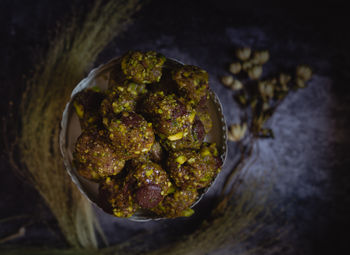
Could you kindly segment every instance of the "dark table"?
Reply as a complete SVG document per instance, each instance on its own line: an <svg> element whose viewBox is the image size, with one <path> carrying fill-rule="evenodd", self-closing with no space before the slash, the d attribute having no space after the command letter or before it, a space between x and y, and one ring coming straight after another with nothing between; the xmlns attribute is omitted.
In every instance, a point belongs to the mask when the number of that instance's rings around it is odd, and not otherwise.
<svg viewBox="0 0 350 255"><path fill-rule="evenodd" d="M324 254L337 252L349 242L350 188L350 156L347 149L350 144L350 111L349 74L350 62L348 30L345 24L347 16L345 5L337 1L326 4L312 4L306 1L271 2L261 1L156 1L150 3L135 15L133 24L103 51L94 67L130 49L155 50L185 63L197 65L209 71L211 86L222 102L227 122L232 123L238 120L238 109L233 102L231 93L220 84L219 77L228 73L227 66L231 61L235 47L247 45L259 49L269 49L272 57L264 72L273 71L282 66L287 68L302 63L311 64L315 74L307 89L290 94L271 121L276 138L258 142L260 154L247 178L261 178L266 175L266 169L272 169L267 176L273 180L273 190L271 198L279 208L288 208L281 214L284 224L279 221L270 224L270 232L282 228L289 233L271 247L270 254ZM48 38L57 21L67 18L70 1L47 1L3 0L0 4L0 44L1 112L3 117L7 113L9 99L18 104L23 85L22 78L31 68L35 58L33 53L48 46ZM64 246L61 236L54 231L55 221L34 190L14 175L3 152L0 166L1 180L0 220L12 216L31 215L31 223L24 237L11 241L10 244ZM152 232L164 243L169 242L174 234L190 233L198 222L189 220L159 222L137 223L113 218L97 210L101 223L112 244L126 240L135 233ZM29 219L25 217L0 224L0 237L14 232ZM234 162L234 156L237 149L234 143L230 143L228 158L222 173L228 172ZM202 210L207 206L205 201L198 207ZM83 5L85 1L76 1ZM215 189L208 196L215 194Z"/></svg>

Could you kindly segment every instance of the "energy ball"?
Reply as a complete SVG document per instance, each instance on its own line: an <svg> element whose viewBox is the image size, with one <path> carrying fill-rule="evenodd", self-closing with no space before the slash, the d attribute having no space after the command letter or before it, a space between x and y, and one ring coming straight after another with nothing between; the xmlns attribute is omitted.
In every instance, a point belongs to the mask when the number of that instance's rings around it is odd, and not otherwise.
<svg viewBox="0 0 350 255"><path fill-rule="evenodd" d="M161 216L169 218L182 217L189 217L195 212L190 208L196 200L198 196L197 190L193 188L188 188L184 189L178 189L173 193L166 196L162 202L156 207L151 210Z"/></svg>
<svg viewBox="0 0 350 255"><path fill-rule="evenodd" d="M136 106L136 100L141 96L147 92L145 85L141 85L131 82L126 81L123 85L116 85L107 90L106 94L106 98L101 102L100 111L102 116L105 116L118 114L123 111L134 111Z"/></svg>
<svg viewBox="0 0 350 255"><path fill-rule="evenodd" d="M208 81L209 77L207 71L203 70L198 67L191 65L185 65L176 70L173 74L173 78L176 82L178 86L180 93L188 99L194 105L198 104L201 100L205 100L209 97L208 92L209 88Z"/></svg>
<svg viewBox="0 0 350 255"><path fill-rule="evenodd" d="M99 110L98 110L101 103L104 98L104 94L98 91L92 89L88 89L80 92L74 97L73 101L73 105L80 122L81 128L84 129L88 128L89 126L98 125L100 122Z"/></svg>
<svg viewBox="0 0 350 255"><path fill-rule="evenodd" d="M105 130L89 129L84 131L79 137L75 145L74 160L78 173L82 176L90 180L94 181L98 181L107 176L116 175L121 171L124 166L125 162L115 150L106 137Z"/></svg>
<svg viewBox="0 0 350 255"><path fill-rule="evenodd" d="M182 188L191 187L198 189L207 187L219 171L222 164L217 151L215 144L209 146L203 145L199 152L192 150L184 150L170 153L167 162L168 169L170 176L177 186Z"/></svg>
<svg viewBox="0 0 350 255"><path fill-rule="evenodd" d="M167 139L171 141L178 140L188 135L191 127L192 122L194 121L195 113L190 105L186 105L183 100L177 98L174 94L166 95L161 91L159 92L152 93L143 101L141 110L154 124L154 128L156 133L163 139Z"/></svg>
<svg viewBox="0 0 350 255"><path fill-rule="evenodd" d="M101 86L102 92L96 89L86 89L75 96L72 103L81 124L82 134L78 137L73 155L73 163L79 175L99 184L98 204L107 212L117 217L130 217L135 215L136 220L139 216L172 218L190 216L195 212L190 208L212 182L220 170L222 163L215 144L209 144L204 141L208 133L208 141L212 139L211 131L213 124L211 112L213 104L209 100L211 94L208 83L208 73L196 66L187 65L168 59L156 52L129 51L120 58L112 60L94 81Z"/></svg>
<svg viewBox="0 0 350 255"><path fill-rule="evenodd" d="M108 131L108 136L113 145L120 154L125 160L135 158L150 151L155 139L151 123L147 123L147 121L140 115L133 112L123 112L116 118L104 118L103 123Z"/></svg>
<svg viewBox="0 0 350 255"><path fill-rule="evenodd" d="M130 51L122 57L121 68L126 78L131 80L137 83L141 83L146 84L158 82L161 78L162 74L162 67L166 60L164 56L153 51L145 52L145 53L138 51Z"/></svg>
<svg viewBox="0 0 350 255"><path fill-rule="evenodd" d="M129 184L124 181L120 178L114 178L108 177L99 185L99 194L98 201L99 199L99 204L105 211L114 215L118 217L129 217L133 215L139 207L134 201L132 192Z"/></svg>
<svg viewBox="0 0 350 255"><path fill-rule="evenodd" d="M141 208L148 209L152 208L158 205L168 193L169 189L172 185L166 171L162 169L160 165L157 164L150 161L143 162L139 162L129 173L126 178L127 182L132 183L135 191L135 201Z"/></svg>

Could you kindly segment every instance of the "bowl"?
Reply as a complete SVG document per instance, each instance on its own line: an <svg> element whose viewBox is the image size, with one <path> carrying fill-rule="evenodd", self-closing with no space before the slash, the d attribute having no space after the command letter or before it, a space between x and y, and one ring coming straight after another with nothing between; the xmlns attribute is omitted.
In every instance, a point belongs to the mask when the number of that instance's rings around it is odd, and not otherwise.
<svg viewBox="0 0 350 255"><path fill-rule="evenodd" d="M72 100L76 94L83 90L90 88L97 87L102 91L107 90L110 84L110 78L112 70L120 64L121 57L118 57L111 60L107 63L91 70L87 77L82 80L73 90L71 94L70 100L66 105L62 115L60 137L60 148L65 167L72 180L85 197L98 206L98 183L85 179L78 174L73 164L73 154L76 141L82 131L80 126L79 119L73 107ZM212 143L216 142L223 164L226 158L227 150L226 144L227 140L227 128L222 110L222 106L218 98L214 92L210 90L209 92L210 96L208 107L209 114L212 119L213 125L212 129L206 136L204 141ZM152 216L142 210L138 210L135 214L127 219L135 221L141 221L158 220L162 218ZM164 65L164 68L172 68L183 64L176 60L168 58ZM203 196L214 183L214 179L210 186L201 192L197 201L192 206L192 207L200 201Z"/></svg>

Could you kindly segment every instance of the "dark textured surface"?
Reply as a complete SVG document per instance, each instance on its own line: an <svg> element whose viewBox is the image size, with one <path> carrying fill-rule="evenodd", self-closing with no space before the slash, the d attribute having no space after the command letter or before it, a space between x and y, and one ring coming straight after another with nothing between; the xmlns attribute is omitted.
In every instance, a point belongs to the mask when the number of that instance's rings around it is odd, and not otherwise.
<svg viewBox="0 0 350 255"><path fill-rule="evenodd" d="M99 65L129 49L152 49L188 64L195 64L209 71L212 89L220 96L228 124L237 121L239 116L239 109L233 102L231 93L219 83L219 77L227 73L226 69L232 58L234 47L242 45L269 49L272 57L264 70L265 74L271 71L292 67L299 63L308 63L314 68L315 74L310 84L306 89L291 93L268 124L274 129L276 139L258 142L258 158L246 179L270 178L273 185L271 200L281 208L287 208L280 216L285 223L276 222L270 226L271 232L282 227L287 233L280 242L271 246L271 253L280 254L281 249L286 254L313 254L332 253L349 242L349 230L350 156L348 150L350 143L350 114L349 71L350 66L346 22L346 9L338 1L328 5L312 5L305 1L292 1L282 4L259 1L232 2L217 0L209 3L200 3L196 1L153 1L136 15L134 24L124 33L113 41L100 56L95 66ZM23 1L1 1L0 6L1 58L0 69L1 112L4 116L8 108L8 99L13 99L15 108L23 85L22 78L32 67L36 53L47 47L48 37L56 22L66 17L69 1ZM44 244L63 246L61 237L47 228L55 229L55 222L46 208L39 206L40 198L33 190L15 177L2 153L0 165L1 177L0 193L2 197L0 204L0 219L16 215L30 216L0 224L0 238L16 231L20 225L30 223L26 235L13 243L40 245ZM189 233L207 213L202 209L193 220L184 220L138 223L114 218L97 209L102 224L111 243L118 243L136 234L145 233L148 240L159 238L158 243L168 243L180 233ZM222 178L233 165L237 148L232 142L229 146L229 155L219 179L206 198L197 207L206 208L222 182ZM216 254L227 254L222 251Z"/></svg>

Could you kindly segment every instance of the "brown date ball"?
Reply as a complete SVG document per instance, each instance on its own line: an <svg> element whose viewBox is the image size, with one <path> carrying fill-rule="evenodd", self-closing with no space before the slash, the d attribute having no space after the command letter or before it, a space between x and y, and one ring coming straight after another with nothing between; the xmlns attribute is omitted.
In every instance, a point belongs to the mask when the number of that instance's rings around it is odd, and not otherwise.
<svg viewBox="0 0 350 255"><path fill-rule="evenodd" d="M190 105L186 105L184 101L179 98L177 98L174 94L166 95L162 91L160 92L151 93L148 97L146 97L142 103L142 108L141 110L144 115L154 123L154 127L155 131L162 139L164 138L168 139L172 141L181 139L181 138L186 136L189 132L191 125L194 120L195 113Z"/></svg>
<svg viewBox="0 0 350 255"><path fill-rule="evenodd" d="M161 166L151 161L147 160L142 162L140 160L137 165L135 163L126 178L127 182L132 183L135 191L137 203L143 208L147 209L155 207L168 193L169 190L172 185L168 176L167 171L163 170Z"/></svg>
<svg viewBox="0 0 350 255"><path fill-rule="evenodd" d="M198 193L196 189L192 188L187 188L185 189L177 189L174 193L167 195L161 203L156 207L151 210L157 214L157 215L169 218L182 217L187 217L193 214L193 210L190 208L198 198Z"/></svg>
<svg viewBox="0 0 350 255"><path fill-rule="evenodd" d="M98 195L99 204L105 211L114 215L118 217L131 217L136 211L139 207L134 201L132 191L129 184L122 180L124 179L107 177L99 186L99 197Z"/></svg>
<svg viewBox="0 0 350 255"><path fill-rule="evenodd" d="M135 158L150 151L155 139L151 123L147 123L147 121L140 115L133 112L122 112L119 116L110 118L104 118L103 123L108 131L108 137L120 155L125 159L130 159Z"/></svg>
<svg viewBox="0 0 350 255"><path fill-rule="evenodd" d="M167 162L168 169L170 176L175 182L176 186L184 188L187 187L192 187L197 189L204 188L210 185L210 184L216 175L220 170L221 165L218 162L219 159L217 154L217 150L215 144L209 145L211 146L203 145L199 152L192 150L186 150L178 151L170 153Z"/></svg>
<svg viewBox="0 0 350 255"><path fill-rule="evenodd" d="M98 91L92 89L88 89L80 92L76 94L73 100L73 106L77 115L79 119L80 123L82 129L86 129L94 125L99 125L101 119L99 113L99 107L101 103L104 98L104 94Z"/></svg>
<svg viewBox="0 0 350 255"><path fill-rule="evenodd" d="M185 65L173 72L173 80L175 80L178 86L180 93L189 100L195 105L209 97L208 93L209 89L208 81L209 77L206 71L195 66L189 65Z"/></svg>
<svg viewBox="0 0 350 255"><path fill-rule="evenodd" d="M122 57L121 66L123 72L127 79L130 79L137 83L141 83L146 84L157 82L161 79L162 73L162 68L166 60L166 58L162 55L152 51L146 52L145 53L138 51L130 51Z"/></svg>
<svg viewBox="0 0 350 255"><path fill-rule="evenodd" d="M137 100L144 95L147 91L144 84L138 84L128 81L126 81L120 85L116 84L108 89L105 93L105 99L101 102L100 111L102 116L116 115L123 111L134 111L136 106Z"/></svg>
<svg viewBox="0 0 350 255"><path fill-rule="evenodd" d="M135 110L136 102L135 98L126 89L121 86L117 86L110 88L106 93L106 97L101 103L100 107L100 111L102 116L107 116L115 114L118 114L123 111L133 111Z"/></svg>
<svg viewBox="0 0 350 255"><path fill-rule="evenodd" d="M156 206L163 200L163 196L161 194L161 189L162 188L157 185L152 184L148 184L143 186L136 190L135 197L136 202L141 208L148 209L154 208Z"/></svg>
<svg viewBox="0 0 350 255"><path fill-rule="evenodd" d="M107 176L116 175L121 171L124 166L125 162L115 150L108 140L105 136L105 131L101 130L93 129L89 129L84 131L79 137L76 142L74 156L74 160L78 173L82 176L90 180L94 181L98 181Z"/></svg>

